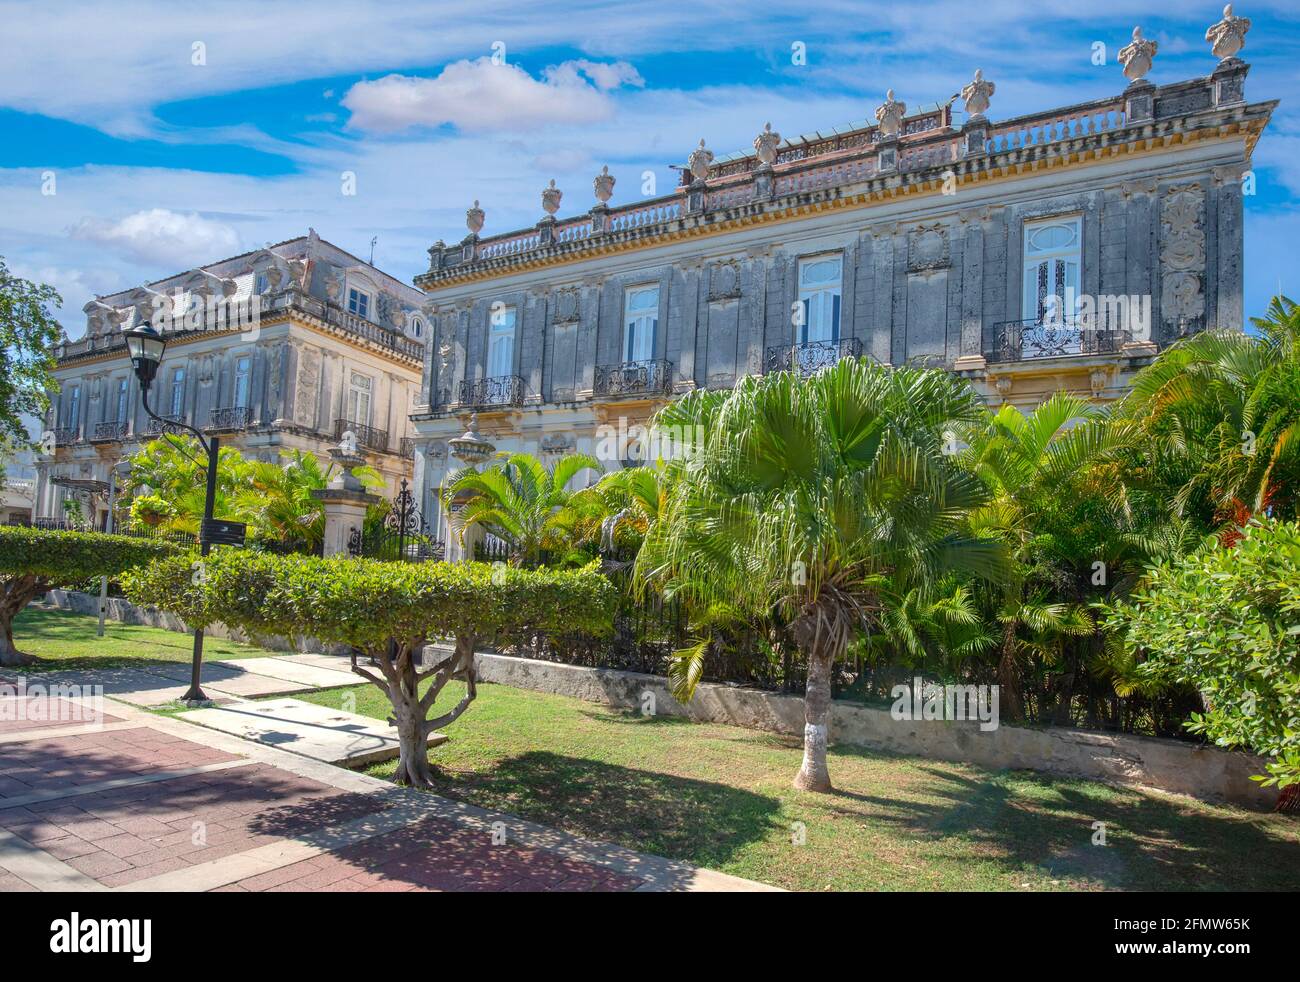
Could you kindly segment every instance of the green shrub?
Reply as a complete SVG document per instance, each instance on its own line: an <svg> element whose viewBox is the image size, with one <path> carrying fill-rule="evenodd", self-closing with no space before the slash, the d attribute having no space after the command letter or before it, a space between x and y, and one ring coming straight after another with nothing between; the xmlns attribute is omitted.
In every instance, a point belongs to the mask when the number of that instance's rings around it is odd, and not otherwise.
<svg viewBox="0 0 1300 982"><path fill-rule="evenodd" d="M20 527L0 527L0 665L19 665L28 660L13 647L12 620L33 599L54 588L76 586L92 578L111 576L151 563L158 563L175 554L176 546L132 537L65 531L54 531Z"/></svg>
<svg viewBox="0 0 1300 982"><path fill-rule="evenodd" d="M375 659L380 675L353 660L353 670L383 690L392 702L401 748L396 780L425 788L431 783L425 746L428 734L457 718L475 698L474 651L477 645L503 637L577 630L609 634L618 592L594 568L572 571L545 569L529 570L474 563L392 563L337 557L283 556L247 550L218 549L204 561L182 556L134 572L123 581L128 598L172 610L196 628L218 621L254 634L309 637L349 645ZM466 682L467 694L454 709L430 720L428 715L442 687L453 678ZM443 638L455 639L454 653L431 667L418 667L413 654L425 643Z"/></svg>
<svg viewBox="0 0 1300 982"><path fill-rule="evenodd" d="M1283 787L1300 783L1300 525L1291 522L1251 525L1234 548L1221 547L1154 567L1148 586L1128 603L1117 606L1107 624L1119 630L1141 663L1136 672L1154 682L1190 684L1200 691L1206 711L1194 714L1186 727L1227 748L1246 748L1266 758L1267 777L1260 780Z"/></svg>

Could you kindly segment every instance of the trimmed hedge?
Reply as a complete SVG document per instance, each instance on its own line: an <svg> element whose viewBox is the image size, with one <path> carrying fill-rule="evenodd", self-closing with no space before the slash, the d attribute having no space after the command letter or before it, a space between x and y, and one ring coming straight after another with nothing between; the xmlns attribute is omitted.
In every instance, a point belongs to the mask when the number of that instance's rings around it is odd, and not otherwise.
<svg viewBox="0 0 1300 982"><path fill-rule="evenodd" d="M31 600L54 588L73 586L101 576L117 576L127 570L163 561L176 554L178 548L166 543L124 536L6 526L0 528L0 664L17 665L25 661L14 648L11 622Z"/></svg>
<svg viewBox="0 0 1300 982"><path fill-rule="evenodd" d="M220 549L203 561L181 556L134 572L123 583L131 601L170 609L196 628L217 621L257 634L310 636L322 641L344 643L369 655L375 668L360 665L354 656L351 670L384 691L392 704L400 751L395 781L420 787L433 786L427 751L427 735L455 721L476 698L475 649L481 642L535 632L585 631L599 635L611 632L618 591L593 566L577 571L516 569L502 565L386 562L336 557L327 558ZM434 665L416 663L415 653L426 641L454 637L454 650ZM465 683L465 694L452 709L431 718L439 693L453 678Z"/></svg>
<svg viewBox="0 0 1300 982"><path fill-rule="evenodd" d="M528 570L477 563L410 563L276 554L222 548L202 561L192 557L177 557L133 572L122 580L125 594L132 602L164 608L181 616L191 627L204 627L215 621L259 635L310 636L322 641L345 643L373 655L386 648L390 637L411 648L435 638L470 636L481 642L528 632L581 631L609 634L618 593L605 577L591 569L568 571L545 569Z"/></svg>

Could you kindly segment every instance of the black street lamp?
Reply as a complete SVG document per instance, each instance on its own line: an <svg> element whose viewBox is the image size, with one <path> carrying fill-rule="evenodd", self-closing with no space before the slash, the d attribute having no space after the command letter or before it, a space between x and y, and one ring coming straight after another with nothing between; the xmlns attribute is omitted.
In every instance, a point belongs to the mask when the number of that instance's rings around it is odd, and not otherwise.
<svg viewBox="0 0 1300 982"><path fill-rule="evenodd" d="M164 420L151 409L148 402L148 394L166 347L166 339L151 326L145 323L124 332L133 368L140 385L143 407L148 416L163 426L162 432L166 433L168 428L179 427L188 430L194 434L207 456L207 473L204 518L200 528L200 555L206 558L210 553L220 440L217 435L205 436L199 429L177 420ZM182 700L186 702L209 702L201 687L201 674L204 634L202 627L194 630L191 685Z"/></svg>

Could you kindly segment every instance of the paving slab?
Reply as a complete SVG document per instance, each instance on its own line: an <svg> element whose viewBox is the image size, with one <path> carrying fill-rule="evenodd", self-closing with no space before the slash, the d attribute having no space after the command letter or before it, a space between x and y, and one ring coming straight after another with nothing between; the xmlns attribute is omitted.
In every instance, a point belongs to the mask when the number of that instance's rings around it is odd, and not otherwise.
<svg viewBox="0 0 1300 982"><path fill-rule="evenodd" d="M137 706L154 707L178 700L184 695L188 688L187 684L154 672L136 668L111 668L74 672L54 672L31 676L28 684L37 681L47 685L67 684L86 687L100 686L105 695Z"/></svg>
<svg viewBox="0 0 1300 982"><path fill-rule="evenodd" d="M256 702L242 701L180 713L179 718L248 740L341 766L359 767L398 757L399 746L395 729L379 720L294 699L288 698ZM441 733L431 733L428 739L429 746L441 745L447 738Z"/></svg>
<svg viewBox="0 0 1300 982"><path fill-rule="evenodd" d="M316 689L347 687L363 683L363 679L351 672L349 662L344 659L334 659L334 663L328 666L298 661L293 658L263 657L254 659L217 661L212 664L238 671L304 685Z"/></svg>

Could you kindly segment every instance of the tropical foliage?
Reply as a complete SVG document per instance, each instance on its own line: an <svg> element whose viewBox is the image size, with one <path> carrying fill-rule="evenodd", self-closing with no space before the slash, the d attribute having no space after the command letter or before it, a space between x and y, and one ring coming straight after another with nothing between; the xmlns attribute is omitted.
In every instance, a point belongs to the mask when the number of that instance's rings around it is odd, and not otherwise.
<svg viewBox="0 0 1300 982"><path fill-rule="evenodd" d="M569 454L559 458L550 468L528 453L501 455L501 460L479 471L469 465L449 476L442 491L444 505L450 509L453 503L461 505L455 519L455 533L463 540L471 528L480 527L508 545L514 565L537 565L544 551L559 548L571 539L565 523L574 493L568 486L585 471L602 472L604 467L594 457L584 454Z"/></svg>
<svg viewBox="0 0 1300 982"><path fill-rule="evenodd" d="M220 448L214 511L215 517L244 522L249 526L251 542L274 546L281 551L319 552L323 540L325 520L322 504L311 496L311 491L327 487L336 475L336 464L323 465L315 455L295 450L279 463L246 459L235 447ZM148 443L131 461L131 470L126 483L125 506L131 518L166 532L197 533L202 516L206 491L206 456L194 438L168 435ZM382 487L382 478L372 467L358 467L352 472L372 489Z"/></svg>
<svg viewBox="0 0 1300 982"><path fill-rule="evenodd" d="M1157 685L1184 684L1196 687L1204 709L1192 714L1187 727L1224 747L1249 749L1266 756L1269 784L1300 786L1300 523L1266 522L1249 524L1234 547L1223 546L1162 563L1152 570L1143 589L1128 602L1117 605L1109 622L1140 658L1134 675Z"/></svg>
<svg viewBox="0 0 1300 982"><path fill-rule="evenodd" d="M51 312L62 304L61 299L55 288L14 276L0 258L0 479L3 479L5 457L10 452L29 448L32 444L24 417L44 418L49 406L49 394L59 388L52 374L55 366L54 350L62 332Z"/></svg>

